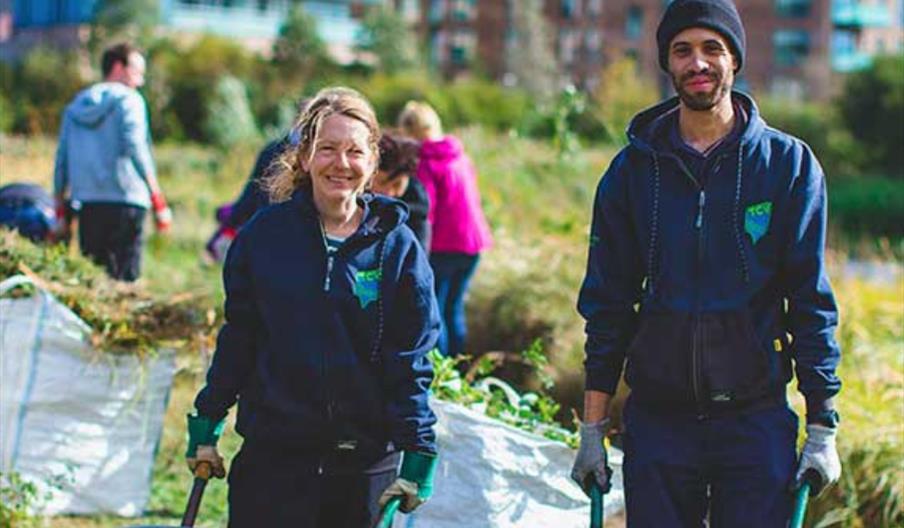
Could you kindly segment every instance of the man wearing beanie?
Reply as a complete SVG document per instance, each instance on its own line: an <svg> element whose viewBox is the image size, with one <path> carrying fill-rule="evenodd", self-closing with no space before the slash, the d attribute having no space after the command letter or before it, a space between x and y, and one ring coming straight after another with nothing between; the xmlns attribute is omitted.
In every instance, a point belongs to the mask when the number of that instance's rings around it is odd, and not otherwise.
<svg viewBox="0 0 904 528"><path fill-rule="evenodd" d="M707 518L711 527L785 527L792 511L793 492L806 478L816 493L839 478L841 469L834 441L839 419L832 402L841 385L835 371L841 354L833 336L839 317L825 268L826 196L823 170L805 142L766 126L751 97L731 89L745 59L745 32L736 9L729 0L673 0L665 11L657 32L660 66L671 78L677 95L637 115L628 129L629 143L614 159L598 187L594 205L587 270L577 305L586 322L586 385L581 444L571 476L587 491L596 484L606 491L609 473L603 439L608 431L608 404L623 371L631 393L623 410L624 470L628 525L642 527L701 527ZM796 449L798 419L786 400L786 385L794 376L806 402L806 439L799 457Z"/></svg>

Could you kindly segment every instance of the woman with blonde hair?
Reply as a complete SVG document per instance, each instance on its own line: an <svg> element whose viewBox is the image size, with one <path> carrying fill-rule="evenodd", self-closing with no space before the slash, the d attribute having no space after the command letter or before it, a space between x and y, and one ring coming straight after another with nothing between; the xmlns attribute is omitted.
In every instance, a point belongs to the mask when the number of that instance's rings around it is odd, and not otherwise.
<svg viewBox="0 0 904 528"><path fill-rule="evenodd" d="M436 343L440 325L431 272L424 253L405 223L406 209L399 201L364 191L377 169L379 129L372 107L358 92L345 88L331 88L320 91L296 120L299 145L287 150L268 186L274 204L260 211L240 230L227 255L224 270L226 324L221 329L206 385L195 398L196 414L188 416L189 444L187 459L193 471L206 462L220 478L226 473L215 445L228 409L238 401L236 429L244 441L229 471L229 527L289 526L362 528L372 525L380 505L396 495L402 499L402 511L411 511L430 496L435 459L434 415L428 405L428 390L433 373L426 354Z"/></svg>
<svg viewBox="0 0 904 528"><path fill-rule="evenodd" d="M408 135L421 142L420 157L416 175L427 191L430 205L428 217L432 233L430 252L430 261L436 280L436 294L443 320L443 332L440 338L440 349L443 354L453 357L463 353L466 334L464 302L470 280L477 266L480 253L492 245L491 233L481 206L474 165L464 152L461 142L455 136L443 134L440 118L432 107L425 102L409 101L399 116L399 127Z"/></svg>

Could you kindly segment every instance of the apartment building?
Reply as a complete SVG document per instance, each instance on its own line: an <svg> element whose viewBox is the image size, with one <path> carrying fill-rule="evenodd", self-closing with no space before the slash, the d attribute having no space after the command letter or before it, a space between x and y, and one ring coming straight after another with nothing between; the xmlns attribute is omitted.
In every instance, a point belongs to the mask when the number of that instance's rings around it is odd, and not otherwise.
<svg viewBox="0 0 904 528"><path fill-rule="evenodd" d="M161 31L186 35L210 33L241 40L247 47L263 51L268 51L292 4L297 3L318 20L318 32L326 42L333 56L340 62L350 62L354 59L353 46L362 15L368 6L378 4L384 0L221 0L158 0ZM76 47L87 41L89 23L98 0L0 0L0 59L13 59L38 44L47 43L66 48Z"/></svg>
<svg viewBox="0 0 904 528"><path fill-rule="evenodd" d="M904 0L735 0L746 26L748 42L746 64L737 85L757 93L775 93L791 97L825 98L831 96L834 76L869 66L872 56L882 53L901 53L904 48ZM638 62L638 72L668 90L669 82L659 70L654 31L668 0L544 0L542 12L553 35L550 43L556 55L564 84L569 82L586 89L594 88L604 66L622 57L631 56ZM397 7L405 3L408 14L420 20L418 29L428 45L433 64L448 77L456 77L477 69L501 80L506 78L506 50L512 39L512 0L396 0Z"/></svg>

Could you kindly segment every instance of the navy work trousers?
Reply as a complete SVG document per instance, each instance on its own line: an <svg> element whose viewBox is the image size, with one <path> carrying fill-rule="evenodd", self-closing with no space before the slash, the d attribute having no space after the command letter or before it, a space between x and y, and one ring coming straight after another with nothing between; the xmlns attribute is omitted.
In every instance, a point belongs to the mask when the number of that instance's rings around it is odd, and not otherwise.
<svg viewBox="0 0 904 528"><path fill-rule="evenodd" d="M125 204L103 203L87 203L82 205L79 215L79 242L82 253L104 268L109 276L118 280L130 282L137 280L140 276L143 226L146 210L140 207Z"/></svg>
<svg viewBox="0 0 904 528"><path fill-rule="evenodd" d="M465 298L469 284L479 261L479 255L470 255L462 253L431 253L429 260L434 273L435 289L438 305L442 315L443 326L438 345L439 349L442 354L449 357L455 357L463 353L467 330L465 311Z"/></svg>
<svg viewBox="0 0 904 528"><path fill-rule="evenodd" d="M399 462L398 453L391 455L378 464L379 472L362 471L320 472L321 458L311 453L290 452L266 447L255 447L246 442L232 462L228 476L229 528L265 528L288 527L311 528L370 528L380 511L377 502L382 492L397 478L397 466L388 462Z"/></svg>
<svg viewBox="0 0 904 528"><path fill-rule="evenodd" d="M651 411L629 398L624 413L624 468L628 527L725 528L777 528L786 526L792 510L793 496L789 489L796 467L796 441L798 422L796 414L785 405L730 416L701 418L690 415Z"/></svg>

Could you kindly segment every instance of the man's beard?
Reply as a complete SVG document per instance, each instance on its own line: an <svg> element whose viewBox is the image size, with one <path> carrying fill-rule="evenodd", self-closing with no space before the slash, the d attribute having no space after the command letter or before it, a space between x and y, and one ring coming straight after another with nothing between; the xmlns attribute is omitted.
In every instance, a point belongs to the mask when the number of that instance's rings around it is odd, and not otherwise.
<svg viewBox="0 0 904 528"><path fill-rule="evenodd" d="M691 73L684 75L681 79L671 76L674 87L681 101L690 109L696 111L704 111L712 109L725 96L730 93L731 87L731 81L724 78L717 72L712 71L707 73ZM705 76L714 83L714 87L709 92L688 92L684 87L684 83L690 79L699 76Z"/></svg>

